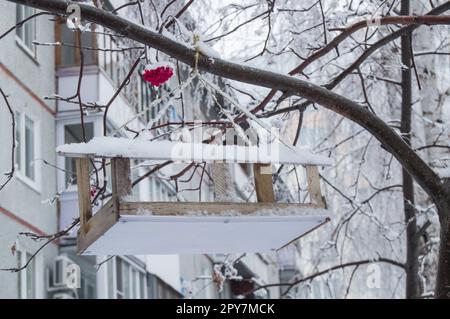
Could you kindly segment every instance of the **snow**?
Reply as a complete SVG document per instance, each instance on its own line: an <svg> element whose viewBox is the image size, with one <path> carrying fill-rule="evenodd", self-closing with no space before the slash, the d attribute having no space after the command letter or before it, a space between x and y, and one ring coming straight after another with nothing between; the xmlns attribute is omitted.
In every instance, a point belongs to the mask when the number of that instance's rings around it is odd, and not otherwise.
<svg viewBox="0 0 450 319"><path fill-rule="evenodd" d="M202 41L201 40L198 44L198 47L200 51L202 54L212 58L216 58L220 59L221 58L220 53L213 48Z"/></svg>
<svg viewBox="0 0 450 319"><path fill-rule="evenodd" d="M122 215L119 221L85 251L84 255L129 255L152 254L180 254L203 253L225 253L260 252L278 249L297 238L322 224L328 220L326 216L277 216L235 217L215 216L201 217L179 216L144 216Z"/></svg>
<svg viewBox="0 0 450 319"><path fill-rule="evenodd" d="M167 38L168 38L174 42L175 42L186 47L190 49L192 49L192 47L186 43L180 40L173 34L165 28L163 28L162 35ZM146 28L153 32L157 32L154 29L147 27Z"/></svg>
<svg viewBox="0 0 450 319"><path fill-rule="evenodd" d="M443 168L437 169L437 172L440 178L450 178L450 167L446 167L448 168Z"/></svg>
<svg viewBox="0 0 450 319"><path fill-rule="evenodd" d="M134 140L125 138L113 137L96 137L86 143L74 143L58 146L56 150L59 155L63 155L69 157L83 157L87 156L94 157L124 157L137 159L185 161L205 162L252 163L283 164L308 165L330 165L331 161L329 158L311 153L306 148L298 147L287 148L284 144L275 143L256 146L218 145L197 143L187 143L167 141L149 141L137 139Z"/></svg>
<svg viewBox="0 0 450 319"><path fill-rule="evenodd" d="M257 210L251 213L251 217L258 216L262 217L297 216L321 215L325 216L329 212L325 209L313 207L303 207L299 208L297 205L292 206L276 207L276 203L275 206L270 208L265 208ZM187 211L177 216L202 217L216 217L216 214L212 215L206 210L194 210L190 211ZM219 213L221 217L248 217L248 214L243 214L238 211L234 209L225 209ZM143 208L139 208L136 212L136 216L158 216L158 213ZM124 202L129 202L135 199L131 196L125 196L121 198ZM227 203L223 203L225 208Z"/></svg>
<svg viewBox="0 0 450 319"><path fill-rule="evenodd" d="M174 70L176 69L174 64L172 62L168 61L157 61L159 62L150 63L146 65L144 71L146 70L150 70L155 69L159 67L168 67Z"/></svg>
<svg viewBox="0 0 450 319"><path fill-rule="evenodd" d="M36 45L51 46L61 46L61 42L57 41L58 42L41 42L34 40L33 39L32 44Z"/></svg>
<svg viewBox="0 0 450 319"><path fill-rule="evenodd" d="M196 49L195 47L196 45L200 52L204 55L213 59L216 58L222 58L219 52L204 42L204 38L203 35L192 32L187 29L178 19L174 18L180 30L180 36L185 38L190 42L183 41L179 39L173 34L164 28L162 34L164 36L177 43L187 47L194 50ZM198 37L198 42L195 46L193 41L194 37ZM155 32L154 29L150 31Z"/></svg>

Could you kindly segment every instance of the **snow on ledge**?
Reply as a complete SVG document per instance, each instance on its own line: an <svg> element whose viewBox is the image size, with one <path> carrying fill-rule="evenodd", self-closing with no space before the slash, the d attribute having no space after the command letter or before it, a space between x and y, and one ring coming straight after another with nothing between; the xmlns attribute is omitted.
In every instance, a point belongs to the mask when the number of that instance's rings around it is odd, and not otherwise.
<svg viewBox="0 0 450 319"><path fill-rule="evenodd" d="M112 137L96 137L86 143L79 143L65 144L57 147L56 151L60 155L68 157L98 157L102 158L123 157L138 159L185 161L207 162L252 163L283 164L310 165L331 165L331 160L326 157L314 154L305 148L297 147L295 149L290 149L283 145L278 143L260 146L253 146L219 145L196 143L188 143L165 141L147 141L143 140Z"/></svg>

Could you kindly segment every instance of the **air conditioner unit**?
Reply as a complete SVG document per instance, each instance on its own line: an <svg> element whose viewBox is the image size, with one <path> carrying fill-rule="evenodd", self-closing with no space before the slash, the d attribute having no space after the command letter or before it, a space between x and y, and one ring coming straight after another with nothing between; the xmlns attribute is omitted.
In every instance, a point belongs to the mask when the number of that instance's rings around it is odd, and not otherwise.
<svg viewBox="0 0 450 319"><path fill-rule="evenodd" d="M49 291L53 291L67 288L67 286L65 280L65 272L69 265L74 264L74 262L65 255L60 255L55 258L53 267L51 275L49 277Z"/></svg>

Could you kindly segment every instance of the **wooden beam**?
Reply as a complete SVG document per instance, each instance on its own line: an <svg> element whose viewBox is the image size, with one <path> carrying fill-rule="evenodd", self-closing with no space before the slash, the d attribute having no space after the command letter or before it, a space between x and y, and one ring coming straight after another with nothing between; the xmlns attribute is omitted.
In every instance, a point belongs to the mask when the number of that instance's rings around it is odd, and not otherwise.
<svg viewBox="0 0 450 319"><path fill-rule="evenodd" d="M152 215L171 216L204 216L213 215L226 216L234 213L242 215L260 215L269 214L275 216L283 216L291 214L300 215L311 215L310 209L319 209L316 205L311 204L285 203L234 203L216 202L210 203L200 202L202 203L194 202L122 202L120 205L120 215L144 215L147 213Z"/></svg>
<svg viewBox="0 0 450 319"><path fill-rule="evenodd" d="M111 165L112 187L113 197L116 196L120 200L123 196L131 195L132 189L131 175L130 164L130 158L111 158Z"/></svg>
<svg viewBox="0 0 450 319"><path fill-rule="evenodd" d="M87 223L92 216L91 198L90 191L89 163L89 159L85 158L75 158L76 165L77 183L78 196L78 200L80 215L80 229L85 232L87 231L86 227Z"/></svg>
<svg viewBox="0 0 450 319"><path fill-rule="evenodd" d="M275 202L275 197L273 188L272 173L272 169L270 164L253 164L253 171L254 175L255 187L258 202L268 203Z"/></svg>
<svg viewBox="0 0 450 319"><path fill-rule="evenodd" d="M113 226L115 225L119 217L119 215L115 213L112 198L107 203L106 202L98 212L89 220L85 226L86 231L79 231L77 238L77 253L80 254L84 252L87 253L89 252L85 250Z"/></svg>
<svg viewBox="0 0 450 319"><path fill-rule="evenodd" d="M322 208L326 208L326 203L323 196L322 195L320 185L320 180L317 166L306 166L306 170L308 185L308 190L310 197L311 202Z"/></svg>

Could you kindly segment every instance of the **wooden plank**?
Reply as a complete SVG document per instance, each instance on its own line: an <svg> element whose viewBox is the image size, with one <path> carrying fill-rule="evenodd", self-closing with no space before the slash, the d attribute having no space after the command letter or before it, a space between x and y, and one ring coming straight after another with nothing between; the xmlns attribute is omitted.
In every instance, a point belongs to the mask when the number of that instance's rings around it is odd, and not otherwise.
<svg viewBox="0 0 450 319"><path fill-rule="evenodd" d="M320 180L317 166L306 166L306 170L308 185L308 191L310 196L311 202L316 204L318 206L324 208L326 207L326 203L323 196L322 195L320 185Z"/></svg>
<svg viewBox="0 0 450 319"><path fill-rule="evenodd" d="M80 229L85 232L85 227L87 223L92 216L91 198L90 191L89 163L89 159L85 158L81 159L76 159L77 188L78 192L78 200L80 216Z"/></svg>
<svg viewBox="0 0 450 319"><path fill-rule="evenodd" d="M131 175L130 164L130 158L112 158L111 161L112 190L113 196L117 196L119 200L125 196L131 195L132 189Z"/></svg>
<svg viewBox="0 0 450 319"><path fill-rule="evenodd" d="M253 164L253 169L255 186L258 202L268 203L271 202L275 202L275 197L273 188L272 173L272 169L270 164Z"/></svg>
<svg viewBox="0 0 450 319"><path fill-rule="evenodd" d="M87 248L104 234L113 226L114 226L119 218L119 216L114 209L113 201L111 198L87 223L84 228L84 231L79 230L77 238L77 253L80 254L86 251Z"/></svg>
<svg viewBox="0 0 450 319"><path fill-rule="evenodd" d="M120 205L120 215L146 215L146 214L166 216L193 216L197 215L201 216L214 215L223 216L237 214L245 215L249 216L254 215L264 215L283 216L293 213L297 215L311 215L310 209L318 209L316 205L303 203L299 204L295 203L228 203L216 202L212 203L184 202L122 202Z"/></svg>

